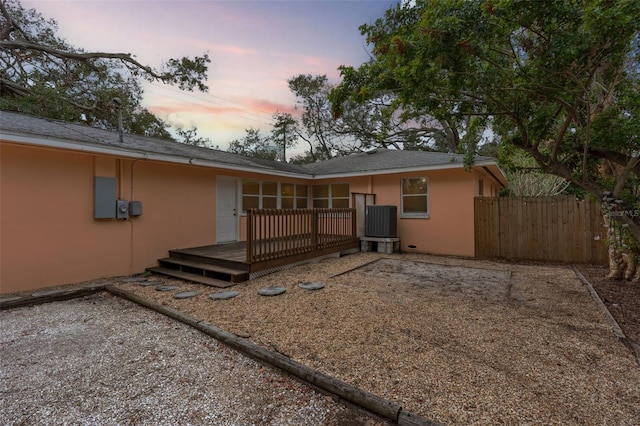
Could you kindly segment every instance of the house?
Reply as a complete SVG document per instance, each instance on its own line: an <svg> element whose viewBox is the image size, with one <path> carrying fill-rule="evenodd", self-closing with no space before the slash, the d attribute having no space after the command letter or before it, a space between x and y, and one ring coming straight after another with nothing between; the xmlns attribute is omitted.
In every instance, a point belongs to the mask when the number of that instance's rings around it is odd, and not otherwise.
<svg viewBox="0 0 640 426"><path fill-rule="evenodd" d="M106 277L136 274L155 264L171 249L223 244L247 239L247 209L357 208L360 235L364 205L373 203L398 206L397 228L402 251L474 257L474 227L473 198L479 195L496 195L506 184L505 177L492 158L478 156L470 172L464 169L462 156L442 153L378 150L302 166L245 157L225 152L133 135L126 135L120 140L119 133L75 124L0 111L0 294Z"/></svg>

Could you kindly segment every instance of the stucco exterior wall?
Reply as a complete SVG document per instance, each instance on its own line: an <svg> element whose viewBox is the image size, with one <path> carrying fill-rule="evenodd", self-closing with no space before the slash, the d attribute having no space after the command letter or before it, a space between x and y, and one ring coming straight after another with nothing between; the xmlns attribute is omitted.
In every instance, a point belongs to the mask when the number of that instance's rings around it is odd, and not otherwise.
<svg viewBox="0 0 640 426"><path fill-rule="evenodd" d="M166 256L168 249L211 244L215 241L215 170L139 160L133 164L133 160L25 146L2 144L0 154L1 167L0 190L0 293L28 290L104 277L124 275L143 272L145 268L156 264L158 258ZM124 220L96 220L93 213L94 176L117 177L117 198L142 201L143 215Z"/></svg>
<svg viewBox="0 0 640 426"><path fill-rule="evenodd" d="M401 251L474 257L474 209L473 198L477 195L479 174L472 172L468 172L462 169L449 169L412 173L377 175L353 178L340 178L316 181L317 183L348 182L352 193L373 193L376 197L376 204L398 206L398 235L401 240ZM415 178L425 176L428 180L429 204L429 218L406 218L401 216L401 183L403 178Z"/></svg>
<svg viewBox="0 0 640 426"><path fill-rule="evenodd" d="M222 175L237 178L238 236L241 241L246 239L246 218L241 214L242 192L242 179L303 184L349 183L350 193L376 194L376 204L398 205L398 228L402 251L464 256L474 256L474 225L473 200L482 185L486 196L498 191L489 175L481 171L468 172L458 169L315 180L284 177L138 159L134 159L10 143L0 142L0 293L9 293L106 277L135 274L157 264L157 259L167 256L170 249L214 244L216 240L216 179ZM94 219L95 176L117 178L117 198L142 203L142 215L124 220L106 220ZM409 177L424 177L428 178L429 218L406 218L401 215L401 180Z"/></svg>

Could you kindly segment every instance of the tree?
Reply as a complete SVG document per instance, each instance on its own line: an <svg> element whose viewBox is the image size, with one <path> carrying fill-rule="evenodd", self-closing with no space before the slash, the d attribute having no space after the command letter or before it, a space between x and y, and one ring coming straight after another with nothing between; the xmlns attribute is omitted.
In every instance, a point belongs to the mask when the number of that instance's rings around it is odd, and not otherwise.
<svg viewBox="0 0 640 426"><path fill-rule="evenodd" d="M290 90L296 97L296 109L301 110L300 138L309 145L308 158L315 161L373 148L382 148L458 152L461 145L459 127L460 123L440 122L433 117L420 113L392 109L394 98L393 93L379 93L363 102L354 102L350 99L336 99L340 104L340 115L335 115L332 111L332 91L334 87L328 81L326 75L307 75L301 74L288 80Z"/></svg>
<svg viewBox="0 0 640 426"><path fill-rule="evenodd" d="M208 138L199 137L197 133L197 129L195 126L188 129L177 129L176 132L180 139L179 142L190 145L202 147L213 147L213 142Z"/></svg>
<svg viewBox="0 0 640 426"><path fill-rule="evenodd" d="M570 182L558 176L546 173L540 170L534 159L524 151L518 150L512 150L506 159L501 165L507 177L509 183L508 192L510 196L553 196L562 194L569 187ZM503 152L501 158L506 156Z"/></svg>
<svg viewBox="0 0 640 426"><path fill-rule="evenodd" d="M291 114L275 112L273 115L274 122L271 134L271 140L278 148L278 153L275 158L283 162L286 162L286 149L294 147L297 143L297 138L298 130L296 121Z"/></svg>
<svg viewBox="0 0 640 426"><path fill-rule="evenodd" d="M328 94L331 87L325 74L316 76L301 74L291 78L287 82L290 90L296 97L296 110L302 111L300 118L300 124L297 128L298 135L308 146L307 154L295 160L302 162L312 162L324 159L329 159L346 151L350 151L343 139L336 130L336 122L332 119Z"/></svg>
<svg viewBox="0 0 640 426"><path fill-rule="evenodd" d="M246 134L244 138L234 140L231 142L227 151L232 153L275 161L277 157L278 151L276 147L272 142L270 137L261 135L259 129L251 128L245 130Z"/></svg>
<svg viewBox="0 0 640 426"><path fill-rule="evenodd" d="M206 91L207 65L210 61L207 54L193 58L170 59L158 69L139 63L131 53L89 52L71 45L56 35L57 23L53 20L46 20L34 9L25 10L18 0L3 0L0 5L0 108L69 121L78 121L82 118L90 125L112 129L117 129L117 116L114 112L113 98L121 99L124 129L129 132L151 136L170 138L166 124L141 106L142 92L139 79L177 85L180 89Z"/></svg>
<svg viewBox="0 0 640 426"><path fill-rule="evenodd" d="M636 183L640 173L640 137L639 44L640 2L633 0L608 1L590 0L536 2L525 0L470 0L464 1L438 0L417 1L393 7L372 25L362 25L361 30L373 47L373 59L357 69L342 67L343 81L334 94L335 99L361 101L369 97L369 92L394 92L397 104L409 110L424 111L438 118L470 116L482 120L490 120L495 139L527 152L544 172L562 177L600 200L614 201L615 214L610 216L636 243L640 238L640 214ZM338 101L333 105L339 115L341 105Z"/></svg>

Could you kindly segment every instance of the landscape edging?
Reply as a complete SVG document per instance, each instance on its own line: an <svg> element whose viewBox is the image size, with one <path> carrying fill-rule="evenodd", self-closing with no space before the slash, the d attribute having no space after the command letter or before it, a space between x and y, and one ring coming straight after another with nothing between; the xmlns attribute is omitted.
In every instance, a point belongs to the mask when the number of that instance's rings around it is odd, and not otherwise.
<svg viewBox="0 0 640 426"><path fill-rule="evenodd" d="M69 289L51 290L51 294L40 296L19 296L14 300L0 301L0 310L4 310L40 304L58 301L62 301L87 296L104 290L105 285L88 288Z"/></svg>
<svg viewBox="0 0 640 426"><path fill-rule="evenodd" d="M212 337L228 346L245 354L252 358L272 367L282 370L304 382L325 392L336 396L350 403L362 408L402 426L435 426L439 423L425 419L404 409L398 404L370 393L299 363L281 354L270 351L250 341L170 307L152 301L128 292L119 288L109 285L104 288L113 294L153 310L190 326Z"/></svg>
<svg viewBox="0 0 640 426"><path fill-rule="evenodd" d="M614 334L622 343L630 349L636 360L639 367L640 365L640 346L627 337L598 294L586 277L584 276L576 266L572 266L573 271L579 279L585 286L604 314L611 326Z"/></svg>

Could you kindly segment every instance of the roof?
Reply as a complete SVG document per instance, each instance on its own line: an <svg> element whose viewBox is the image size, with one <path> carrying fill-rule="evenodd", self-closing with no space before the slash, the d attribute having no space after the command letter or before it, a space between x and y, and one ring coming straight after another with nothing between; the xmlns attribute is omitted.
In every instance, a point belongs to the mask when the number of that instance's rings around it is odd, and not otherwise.
<svg viewBox="0 0 640 426"><path fill-rule="evenodd" d="M6 139L9 134L25 142L40 145L59 146L63 148L94 152L128 153L141 158L154 158L168 160L172 157L176 159L183 159L182 163L199 164L197 160L214 163L219 167L269 173L307 175L306 171L300 166L239 155L219 150L194 146L161 139L129 134L125 134L120 144L118 131L106 130L57 120L41 118L4 111L0 111L0 136Z"/></svg>
<svg viewBox="0 0 640 426"><path fill-rule="evenodd" d="M341 157L306 165L305 169L314 175L332 176L337 175L341 176L365 174L385 174L404 171L453 168L464 168L464 155L435 152L379 149L375 149L370 151ZM474 165L484 165L488 164L495 165L495 159L489 157L475 156Z"/></svg>
<svg viewBox="0 0 640 426"><path fill-rule="evenodd" d="M464 167L464 155L422 151L410 151L379 149L304 165L296 165L244 156L214 149L200 147L154 138L129 134L125 134L121 144L118 132L50 119L41 118L10 112L0 111L0 137L11 141L88 152L109 154L195 165L303 178L324 178L379 174ZM494 158L477 156L474 161L474 166L497 166Z"/></svg>

